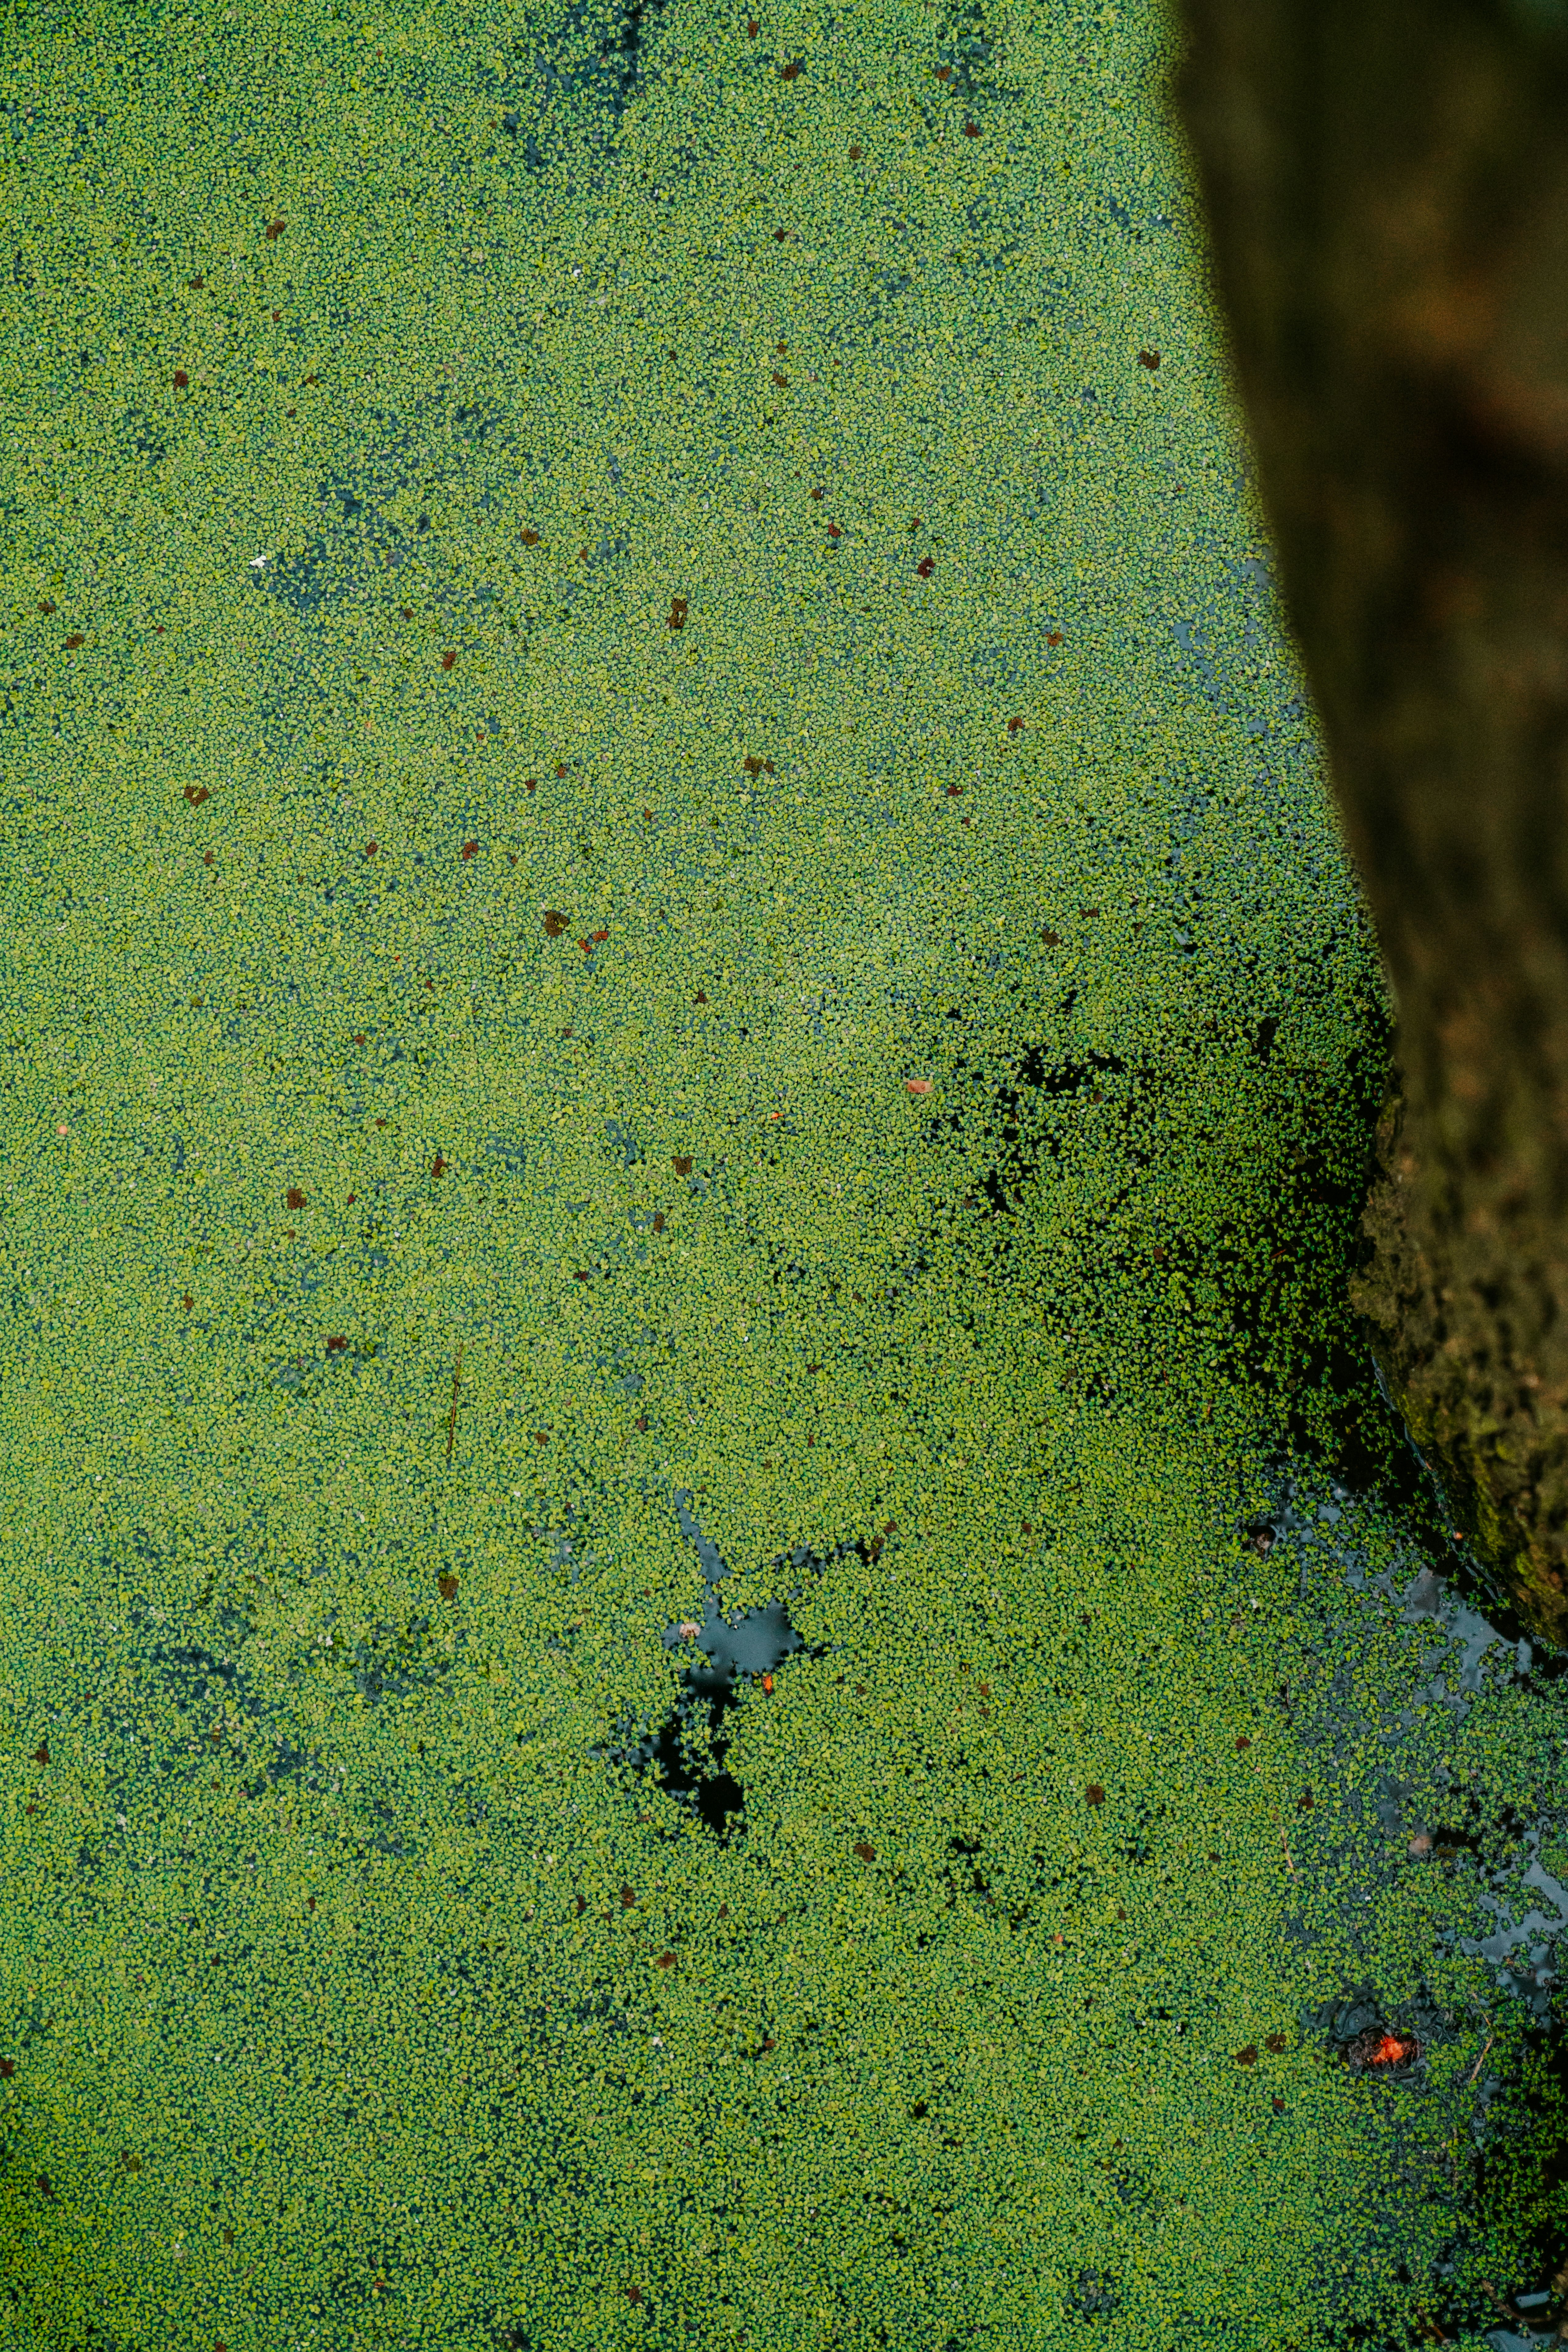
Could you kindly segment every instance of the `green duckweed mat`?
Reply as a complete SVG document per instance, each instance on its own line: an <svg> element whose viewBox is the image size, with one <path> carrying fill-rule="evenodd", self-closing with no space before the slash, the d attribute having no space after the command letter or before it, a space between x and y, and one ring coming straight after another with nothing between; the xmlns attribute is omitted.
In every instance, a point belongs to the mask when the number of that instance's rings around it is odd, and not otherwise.
<svg viewBox="0 0 1568 2352"><path fill-rule="evenodd" d="M1564 2207L1552 1952L1563 1912L1562 1685L1483 1616L1341 1305L1389 1015L1282 619L1166 85L1173 26L1158 6L634 7L4 6L0 12L0 2342L64 2352L275 2352L283 2347L1246 2347L1486 2340L1506 2295L1543 2289Z"/></svg>

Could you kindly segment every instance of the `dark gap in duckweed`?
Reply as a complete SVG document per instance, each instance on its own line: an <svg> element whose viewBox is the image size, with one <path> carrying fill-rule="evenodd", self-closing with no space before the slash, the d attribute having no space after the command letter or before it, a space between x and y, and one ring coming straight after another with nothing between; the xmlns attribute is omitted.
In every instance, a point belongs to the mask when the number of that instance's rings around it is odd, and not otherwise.
<svg viewBox="0 0 1568 2352"><path fill-rule="evenodd" d="M661 1640L671 1652L693 1646L700 1661L684 1668L676 1704L661 1723L633 1739L625 1727L616 1744L595 1749L607 1762L653 1778L722 1843L744 1828L744 1791L723 1762L730 1744L724 1718L739 1703L748 1684L773 1675L790 1655L825 1656L830 1645L806 1643L789 1621L789 1601L798 1599L802 1587L796 1583L785 1600L747 1605L727 1618L710 1590L697 1633L688 1637L679 1622L666 1626ZM847 1540L821 1554L804 1542L771 1562L774 1569L817 1575L838 1560L854 1556L869 1567L883 1549L884 1538ZM708 1585L715 1588L731 1570L695 1518L690 1494L679 1489L673 1497L682 1533L694 1549Z"/></svg>

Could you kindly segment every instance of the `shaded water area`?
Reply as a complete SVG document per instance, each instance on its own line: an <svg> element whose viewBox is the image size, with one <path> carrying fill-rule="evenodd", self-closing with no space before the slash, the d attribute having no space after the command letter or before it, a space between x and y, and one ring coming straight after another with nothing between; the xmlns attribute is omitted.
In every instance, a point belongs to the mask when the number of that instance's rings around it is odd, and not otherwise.
<svg viewBox="0 0 1568 2352"><path fill-rule="evenodd" d="M1288 2347L1542 2341L1568 2309L1560 1944L1568 1923L1567 1685L1502 1611L1383 1400L1344 1300L1390 1013L1281 614L1166 85L1173 37L1161 8L906 7L727 17L707 6L185 9L147 2L89 19L13 4L0 56L5 194L0 776L0 2343L110 2352L268 2347Z"/></svg>

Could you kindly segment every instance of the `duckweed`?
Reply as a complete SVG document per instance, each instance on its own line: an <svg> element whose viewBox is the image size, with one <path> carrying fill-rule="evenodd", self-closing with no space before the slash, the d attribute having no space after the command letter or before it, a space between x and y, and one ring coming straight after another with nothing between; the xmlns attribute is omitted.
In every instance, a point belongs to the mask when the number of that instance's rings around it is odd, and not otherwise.
<svg viewBox="0 0 1568 2352"><path fill-rule="evenodd" d="M5 221L0 972L8 1113L0 1128L2 2330L17 2346L272 2347L1285 2347L1485 2337L1502 2294L1544 2287L1563 2216L1552 1957L1562 1919L1562 1685L1506 1638L1384 1411L1342 1298L1390 1016L1272 578L1184 160L1163 97L1175 37L1164 9L888 5L737 18L696 0L633 11L304 5L11 14L0 71Z"/></svg>

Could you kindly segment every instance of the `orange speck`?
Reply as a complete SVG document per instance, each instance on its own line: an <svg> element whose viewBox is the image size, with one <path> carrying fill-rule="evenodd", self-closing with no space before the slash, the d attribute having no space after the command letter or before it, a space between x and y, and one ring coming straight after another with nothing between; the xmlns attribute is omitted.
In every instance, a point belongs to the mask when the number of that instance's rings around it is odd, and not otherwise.
<svg viewBox="0 0 1568 2352"><path fill-rule="evenodd" d="M926 1078L912 1078L905 1080L907 1089L911 1095L921 1096L929 1094L931 1089L932 1082Z"/></svg>
<svg viewBox="0 0 1568 2352"><path fill-rule="evenodd" d="M773 1676L770 1674L764 1674L762 1678L762 1685L764 1692L771 1694L773 1688Z"/></svg>

